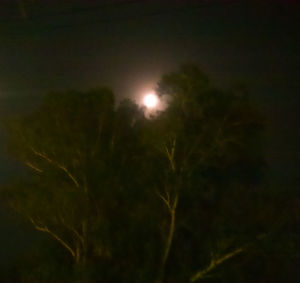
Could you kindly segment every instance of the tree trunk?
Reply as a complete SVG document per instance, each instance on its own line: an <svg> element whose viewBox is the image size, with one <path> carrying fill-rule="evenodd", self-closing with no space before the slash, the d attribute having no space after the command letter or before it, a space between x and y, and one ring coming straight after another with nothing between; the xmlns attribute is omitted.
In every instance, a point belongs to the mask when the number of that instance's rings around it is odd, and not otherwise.
<svg viewBox="0 0 300 283"><path fill-rule="evenodd" d="M163 255L161 264L159 272L158 277L157 283L163 282L164 273L165 267L169 254L171 246L173 241L175 226L175 209L171 211L170 212L170 223L169 232L167 240L165 247L164 253Z"/></svg>
<svg viewBox="0 0 300 283"><path fill-rule="evenodd" d="M76 244L75 260L75 264L78 265L82 264L81 263L81 243L78 241Z"/></svg>

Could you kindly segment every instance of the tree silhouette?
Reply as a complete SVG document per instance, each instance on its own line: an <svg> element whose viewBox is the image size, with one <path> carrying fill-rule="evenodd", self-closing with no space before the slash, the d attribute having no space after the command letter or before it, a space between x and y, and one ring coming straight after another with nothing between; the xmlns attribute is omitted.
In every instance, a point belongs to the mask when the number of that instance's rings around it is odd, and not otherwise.
<svg viewBox="0 0 300 283"><path fill-rule="evenodd" d="M105 198L110 193L108 189L113 189L120 185L120 179L125 173L124 164L128 155L124 155L129 146L134 146L134 140L127 140L127 133L132 128L133 114L129 111L120 118L121 108L115 113L113 93L109 90L103 88L83 93L74 91L61 93L53 93L47 96L43 105L37 110L30 114L11 120L8 127L10 150L17 158L31 170L26 179L12 185L7 192L7 196L12 206L29 220L37 230L47 233L68 251L76 264L85 264L88 258L92 254L99 256L110 256L106 246L101 246L101 240L93 236L105 214ZM130 157L135 156L132 149Z"/></svg>
<svg viewBox="0 0 300 283"><path fill-rule="evenodd" d="M194 65L184 65L176 72L164 75L158 84L157 93L161 96L167 95L170 102L165 112L149 121L148 135L145 139L163 161L160 172L160 180L156 185L159 198L169 214L169 224L165 232L159 280L162 280L166 263L170 254L176 228L176 214L182 198L186 195L196 195L199 199L205 192L203 183L209 179L204 176L212 172L227 182L237 182L249 184L249 180L254 178L262 164L262 157L258 141L262 126L261 118L245 97L233 92L219 90L210 85L208 77ZM239 246L235 251L230 251L216 259L212 259L210 266L206 272L202 271L193 277L193 281L209 271L225 260L242 251ZM225 189L226 184L219 184L218 190ZM211 185L217 180L209 180ZM244 178L244 174L248 174L249 178ZM235 169L240 168L240 173ZM189 209L185 208L187 214Z"/></svg>
<svg viewBox="0 0 300 283"><path fill-rule="evenodd" d="M265 234L256 227L256 214L251 221L246 215L253 212L251 191L260 182L263 160L261 141L262 120L245 93L233 89L224 91L214 87L204 73L195 65L184 65L178 70L162 77L158 84L156 91L160 97L165 96L168 103L167 108L155 116L146 118L140 108L130 100L125 100L115 107L113 94L109 89L101 88L85 92L73 91L52 93L45 97L44 103L34 111L9 120L7 126L9 150L28 170L22 179L11 183L1 192L11 206L28 220L35 229L45 233L62 247L72 260L76 268L91 268L97 271L84 280L114 282L193 282L210 275L213 270L252 247L256 241L264 238Z"/></svg>

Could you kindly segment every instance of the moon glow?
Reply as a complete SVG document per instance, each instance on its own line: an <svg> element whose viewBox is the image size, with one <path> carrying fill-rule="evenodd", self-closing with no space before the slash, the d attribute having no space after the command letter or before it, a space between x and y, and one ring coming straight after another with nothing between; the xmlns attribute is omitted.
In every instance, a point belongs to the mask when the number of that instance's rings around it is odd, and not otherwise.
<svg viewBox="0 0 300 283"><path fill-rule="evenodd" d="M158 102L158 97L154 94L152 93L150 93L146 95L145 94L143 102L146 107L149 108L153 108L157 106Z"/></svg>

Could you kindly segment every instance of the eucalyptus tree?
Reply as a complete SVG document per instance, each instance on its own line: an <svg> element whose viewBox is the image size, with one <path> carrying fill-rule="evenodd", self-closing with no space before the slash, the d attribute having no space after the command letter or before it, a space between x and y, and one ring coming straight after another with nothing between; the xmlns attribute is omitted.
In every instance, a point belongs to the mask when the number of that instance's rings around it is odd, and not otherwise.
<svg viewBox="0 0 300 283"><path fill-rule="evenodd" d="M113 94L109 89L100 88L86 92L69 91L48 94L40 107L31 112L9 120L6 127L7 131L9 150L21 164L25 165L29 170L21 180L9 185L5 191L6 197L12 207L27 219L38 230L46 233L63 247L71 256L76 265L85 265L88 260L95 257L110 258L111 252L108 237L105 233L109 209L118 209L118 205L116 193L126 186L125 182L133 178L137 148L133 133L134 123L139 109L133 104L123 103L116 111Z"/></svg>
<svg viewBox="0 0 300 283"><path fill-rule="evenodd" d="M221 178L239 183L246 183L250 181L242 175L247 171L250 175L259 168L262 160L258 144L261 127L261 119L245 95L237 91L222 91L211 85L207 76L197 67L193 65L184 65L176 72L170 73L162 77L158 84L157 92L160 97L165 96L169 102L167 109L150 120L145 140L152 148L161 162L155 163L161 168L159 172L160 178L155 186L156 194L164 206L169 218L168 225L164 227L163 247L158 281L163 280L165 267L170 255L176 230L176 216L180 209L185 212L197 209L197 205L192 208L192 202L185 201L189 196L200 204L201 198L205 192L205 184L219 186L219 191L224 190L225 185L215 179ZM211 251L213 255L209 266L199 271L191 278L192 282L202 277L224 261L239 253L243 250L240 246L232 250L224 249L217 251ZM222 175L216 174L214 178L208 178L209 172L218 172ZM233 168L241 169L233 173ZM196 230L195 226L189 228Z"/></svg>
<svg viewBox="0 0 300 283"><path fill-rule="evenodd" d="M230 208L236 199L226 196L228 187L249 186L255 177L262 159L259 144L261 119L244 94L237 90L223 91L215 88L204 73L195 66L187 65L174 72L166 75L158 82L157 95L167 97L168 107L156 116L146 119L138 106L128 100L115 107L113 93L108 89L102 88L85 92L71 91L48 94L41 106L31 112L9 120L6 127L10 152L28 169L22 179L8 186L4 192L11 206L28 220L38 230L47 234L69 253L75 265L79 266L91 261L109 262L106 272L110 273L108 281L152 282L154 271L158 270L158 281L163 281L170 265L179 267L175 270L184 275L177 282L195 281L205 276L222 263L245 250L248 246L245 240L238 240L235 232L227 233L228 224L224 218L219 219L217 211ZM210 209L205 211L205 198L211 198ZM229 200L225 205L218 199Z"/></svg>

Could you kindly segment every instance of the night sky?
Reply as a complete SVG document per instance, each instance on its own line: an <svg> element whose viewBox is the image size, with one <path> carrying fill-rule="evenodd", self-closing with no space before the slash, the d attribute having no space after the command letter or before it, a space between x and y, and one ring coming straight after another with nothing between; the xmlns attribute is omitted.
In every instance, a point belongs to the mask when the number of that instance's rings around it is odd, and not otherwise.
<svg viewBox="0 0 300 283"><path fill-rule="evenodd" d="M21 11L14 1L0 1L0 105L1 117L30 109L41 100L44 94L52 90L75 89L88 89L104 84L112 87L118 99L129 97L138 101L143 93L154 87L161 75L178 67L181 63L194 62L209 74L214 84L223 87L228 87L233 82L245 82L249 87L252 96L265 116L267 128L266 136L266 152L269 174L278 184L296 186L300 183L298 171L300 167L299 136L298 124L300 79L300 32L300 7L297 1L182 1L36 1L29 3L25 11ZM10 256L5 253L20 253L28 245L26 235L20 234L17 224L13 224L12 217L2 213L1 222L1 238L7 241L6 250L1 252L1 261ZM15 172L15 164L4 152L4 140L1 133L0 146L0 179L2 183Z"/></svg>

